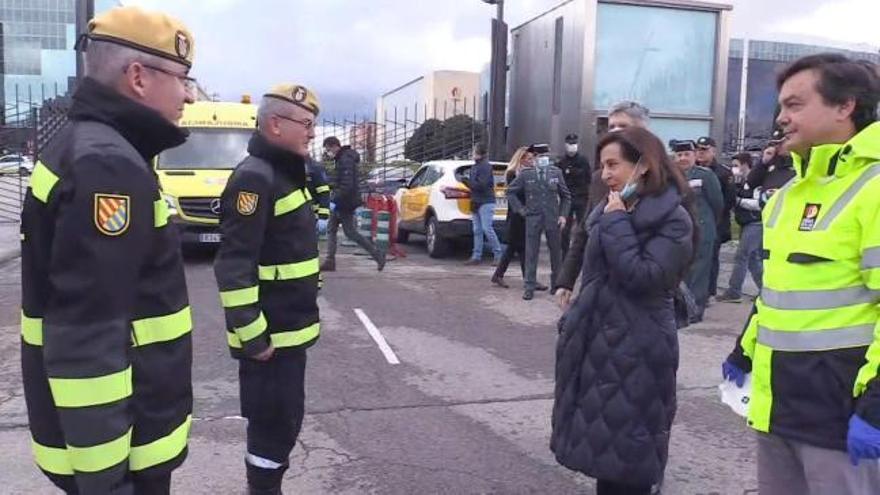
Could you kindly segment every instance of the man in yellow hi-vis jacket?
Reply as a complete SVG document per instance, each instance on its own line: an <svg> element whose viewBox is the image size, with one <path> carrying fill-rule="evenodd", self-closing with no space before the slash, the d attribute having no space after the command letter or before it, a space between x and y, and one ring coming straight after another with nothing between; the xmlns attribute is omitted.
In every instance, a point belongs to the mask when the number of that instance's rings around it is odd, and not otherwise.
<svg viewBox="0 0 880 495"><path fill-rule="evenodd" d="M318 97L305 86L282 83L265 94L258 110L258 128L247 147L249 155L237 166L222 195L221 226L223 240L215 261L215 272L226 317L228 343L233 356L239 360L240 393L242 416L247 419L247 450L245 461L250 494L280 495L283 475L303 422L306 351L319 337L319 311L317 303L319 260L315 217L308 188L306 161L319 107Z"/></svg>
<svg viewBox="0 0 880 495"><path fill-rule="evenodd" d="M785 135L784 147L791 151L797 175L771 198L763 210L765 265L762 293L735 349L723 366L724 376L740 384L750 370L752 386L748 424L758 431L758 477L760 494L880 494L880 383L877 372L880 367L880 123L876 123L880 81L875 65L851 61L842 55L826 54L806 57L796 62L779 76L781 112L777 120Z"/></svg>
<svg viewBox="0 0 880 495"><path fill-rule="evenodd" d="M68 124L49 142L33 172L22 215L22 352L23 380L36 463L57 486L69 493L96 494L169 493L171 472L185 460L192 407L191 368L191 322L178 233L168 222L168 210L149 162L161 151L183 144L187 133L176 126L185 103L193 102L194 82L187 75L193 59L193 38L185 26L168 16L122 6L97 17L90 23L86 51L86 75L74 94Z"/></svg>

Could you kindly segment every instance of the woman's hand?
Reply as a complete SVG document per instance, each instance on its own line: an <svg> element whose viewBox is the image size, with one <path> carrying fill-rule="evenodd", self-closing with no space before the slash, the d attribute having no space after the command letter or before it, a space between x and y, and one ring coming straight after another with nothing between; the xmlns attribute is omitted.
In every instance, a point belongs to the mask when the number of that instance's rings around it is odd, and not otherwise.
<svg viewBox="0 0 880 495"><path fill-rule="evenodd" d="M619 192L611 191L608 196L608 201L603 213L608 213L616 211L625 211L626 207L621 197Z"/></svg>
<svg viewBox="0 0 880 495"><path fill-rule="evenodd" d="M557 288L556 293L556 297L558 306L563 310L567 310L570 305L572 293L572 291L564 288Z"/></svg>

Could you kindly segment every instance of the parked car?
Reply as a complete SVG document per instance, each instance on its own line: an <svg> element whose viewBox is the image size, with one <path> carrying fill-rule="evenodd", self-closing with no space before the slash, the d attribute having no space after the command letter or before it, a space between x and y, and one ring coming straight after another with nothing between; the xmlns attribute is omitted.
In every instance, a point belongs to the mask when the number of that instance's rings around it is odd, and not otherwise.
<svg viewBox="0 0 880 495"><path fill-rule="evenodd" d="M20 175L27 176L32 173L34 165L32 160L26 156L15 154L10 154L0 157L0 174L5 175Z"/></svg>
<svg viewBox="0 0 880 495"><path fill-rule="evenodd" d="M425 234L428 253L431 257L438 258L447 255L455 241L472 241L472 231L470 197L470 191L464 183L472 165L472 161L449 160L425 163L405 186L396 192L395 199L399 210L397 228L399 242L407 242L411 233ZM496 205L494 227L501 237L505 237L505 221L507 209L505 174L507 164L492 162L495 181Z"/></svg>
<svg viewBox="0 0 880 495"><path fill-rule="evenodd" d="M368 192L383 194L395 194L398 190L406 185L413 176L413 171L406 167L394 167L392 168L377 168L370 171L367 180L367 186Z"/></svg>

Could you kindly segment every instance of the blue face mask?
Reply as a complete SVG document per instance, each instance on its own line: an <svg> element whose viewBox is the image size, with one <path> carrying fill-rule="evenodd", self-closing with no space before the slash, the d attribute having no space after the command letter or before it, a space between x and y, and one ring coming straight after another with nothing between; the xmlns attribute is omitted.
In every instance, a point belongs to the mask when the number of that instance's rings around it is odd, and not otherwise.
<svg viewBox="0 0 880 495"><path fill-rule="evenodd" d="M638 180L641 176L637 174L640 164L640 160L636 165L632 175L629 180L621 190L620 195L622 200L626 201L632 198L637 195L638 189Z"/></svg>
<svg viewBox="0 0 880 495"><path fill-rule="evenodd" d="M539 156L537 160L537 165L540 167L546 167L550 165L550 158L547 156Z"/></svg>

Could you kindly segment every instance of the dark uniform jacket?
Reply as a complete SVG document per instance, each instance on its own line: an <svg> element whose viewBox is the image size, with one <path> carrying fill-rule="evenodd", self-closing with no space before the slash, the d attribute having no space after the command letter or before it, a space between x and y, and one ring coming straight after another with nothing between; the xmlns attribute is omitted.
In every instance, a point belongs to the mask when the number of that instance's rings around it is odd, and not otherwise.
<svg viewBox="0 0 880 495"><path fill-rule="evenodd" d="M588 237L582 289L560 321L556 353L555 389L552 419L551 448L561 465L595 478L636 485L649 485L661 480L667 459L671 429L676 410L676 371L680 360L672 296L693 253L692 222L675 187L671 185L661 193L641 198L630 212L619 211L603 213L605 202L600 203L587 219Z"/></svg>
<svg viewBox="0 0 880 495"><path fill-rule="evenodd" d="M326 171L322 165L309 157L306 161L307 165L307 180L309 192L313 198L313 209L320 220L325 220L329 218L330 214L329 206L331 189L327 177Z"/></svg>
<svg viewBox="0 0 880 495"><path fill-rule="evenodd" d="M723 208L718 223L718 243L724 243L730 241L732 237L731 228L731 211L736 206L737 190L734 180L734 176L731 169L726 165L714 161L706 167L713 171L717 177L721 186L723 197Z"/></svg>
<svg viewBox="0 0 880 495"><path fill-rule="evenodd" d="M276 349L276 355L284 355L286 349L311 346L317 339L320 331L317 298L319 271L317 237L307 184L304 158L270 144L257 131L249 142L249 155L237 166L222 195L221 222L222 242L215 261L215 272L226 317L227 339L233 357L252 357L266 350L271 343Z"/></svg>
<svg viewBox="0 0 880 495"><path fill-rule="evenodd" d="M343 146L335 158L335 184L333 188L333 199L336 208L341 212L353 212L362 204L362 200L359 188L358 166L360 162L360 158L357 152L349 146Z"/></svg>
<svg viewBox="0 0 880 495"><path fill-rule="evenodd" d="M472 209L476 212L479 207L486 204L495 203L495 197L493 167L487 159L483 159L472 166L469 171L469 176L466 184L470 190L471 204Z"/></svg>
<svg viewBox="0 0 880 495"><path fill-rule="evenodd" d="M571 205L571 196L566 186L562 173L557 167L551 165L545 167L542 172L546 175L542 181L540 177L541 172L540 167L523 168L519 175L507 188L508 207L524 216L543 216L554 221L560 216L565 217L569 216ZM525 203L520 199L525 197Z"/></svg>
<svg viewBox="0 0 880 495"><path fill-rule="evenodd" d="M168 223L168 210L149 162L158 152L184 143L187 134L154 111L86 78L75 93L68 124L51 140L33 172L22 215L22 360L25 396L37 464L62 488L71 491L74 478L80 493L127 493L128 470L137 476L170 472L186 458L192 406L191 371L191 319L177 228Z"/></svg>
<svg viewBox="0 0 880 495"><path fill-rule="evenodd" d="M586 157L579 153L573 156L565 155L561 157L557 160L556 165L562 172L567 186L571 194L573 205L587 205L591 180L591 169L589 161Z"/></svg>

